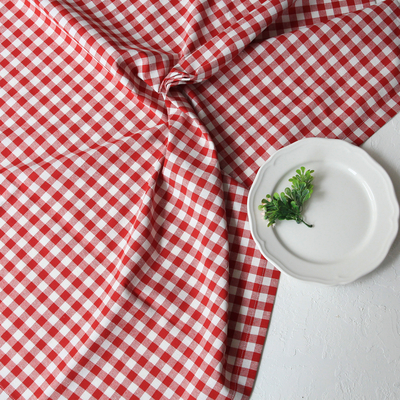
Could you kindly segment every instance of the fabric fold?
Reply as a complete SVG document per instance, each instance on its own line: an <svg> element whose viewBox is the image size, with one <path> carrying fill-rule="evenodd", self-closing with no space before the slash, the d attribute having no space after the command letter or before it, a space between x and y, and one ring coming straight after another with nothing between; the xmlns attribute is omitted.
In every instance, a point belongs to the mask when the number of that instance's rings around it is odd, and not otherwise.
<svg viewBox="0 0 400 400"><path fill-rule="evenodd" d="M233 3L222 1L213 2L194 0L186 4L174 4L169 8L156 1L145 4L134 4L115 6L108 6L106 1L96 4L88 4L73 1L41 0L33 0L35 5L57 23L63 31L95 58L102 66L120 78L144 103L148 104L148 97L162 109L163 105L157 93L167 93L170 87L179 84L201 82L214 74L232 59L273 22L291 5L292 1L271 0L254 3L249 1L242 3L238 6ZM155 18L159 18L162 22L159 26L148 29ZM108 9L117 10L116 15ZM140 18L135 18L140 12Z"/></svg>
<svg viewBox="0 0 400 400"><path fill-rule="evenodd" d="M243 10L243 14L235 15L230 18L226 17L231 11L232 4L223 4L219 11L221 15L225 15L224 19L220 18L216 27L212 26L212 20L209 27L203 20L196 22L200 25L205 25L201 28L208 33L204 35L204 40L199 40L200 44L194 51L184 55L172 69L162 82L160 92L167 93L170 87L181 84L198 83L206 80L215 74L232 60L272 23L278 18L281 13L291 5L291 2L271 1L263 3L250 5L245 3L241 4L237 9ZM250 7L250 12L246 7Z"/></svg>

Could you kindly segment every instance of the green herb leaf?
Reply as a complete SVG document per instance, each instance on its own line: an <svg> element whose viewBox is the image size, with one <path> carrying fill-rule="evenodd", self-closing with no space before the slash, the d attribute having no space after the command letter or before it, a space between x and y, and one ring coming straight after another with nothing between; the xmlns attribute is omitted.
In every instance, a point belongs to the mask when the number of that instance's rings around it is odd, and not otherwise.
<svg viewBox="0 0 400 400"><path fill-rule="evenodd" d="M278 193L274 193L273 195L267 194L265 198L261 200L261 204L257 207L262 213L265 220L268 220L268 226L273 226L277 220L294 220L298 223L303 223L309 227L313 227L304 221L301 214L303 204L308 200L309 200L313 192L313 178L312 174L315 170L307 170L307 172L303 166L296 170L297 174L290 179L291 184L291 188L285 188L284 192Z"/></svg>

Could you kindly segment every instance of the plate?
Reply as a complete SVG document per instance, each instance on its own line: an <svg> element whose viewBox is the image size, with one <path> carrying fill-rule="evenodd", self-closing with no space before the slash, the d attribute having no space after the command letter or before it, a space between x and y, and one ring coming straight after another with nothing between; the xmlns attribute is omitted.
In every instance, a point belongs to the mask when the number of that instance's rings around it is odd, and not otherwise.
<svg viewBox="0 0 400 400"><path fill-rule="evenodd" d="M385 258L396 236L398 229L399 208L393 185L386 171L362 149L349 143L338 139L306 138L281 149L271 156L259 170L250 191L247 204L251 233L264 257L281 271L299 279L330 285L346 284L353 281L375 269ZM306 222L313 225L312 229L294 221L277 221L274 228L268 226L257 207L267 194L280 193L292 184L287 180L296 174L295 170L302 166L314 170L314 191L311 197L304 205L302 216Z"/></svg>

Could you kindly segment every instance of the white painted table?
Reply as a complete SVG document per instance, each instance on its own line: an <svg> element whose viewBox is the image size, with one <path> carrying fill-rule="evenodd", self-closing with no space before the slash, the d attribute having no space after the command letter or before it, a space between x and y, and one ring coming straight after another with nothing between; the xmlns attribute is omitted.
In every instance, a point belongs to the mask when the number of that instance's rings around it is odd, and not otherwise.
<svg viewBox="0 0 400 400"><path fill-rule="evenodd" d="M276 300L257 378L250 400L400 400L400 234L398 234L388 255L382 264L370 274L348 285L329 287L303 282L282 274L279 285ZM372 157L384 167L393 181L397 197L400 203L400 113L362 146Z"/></svg>

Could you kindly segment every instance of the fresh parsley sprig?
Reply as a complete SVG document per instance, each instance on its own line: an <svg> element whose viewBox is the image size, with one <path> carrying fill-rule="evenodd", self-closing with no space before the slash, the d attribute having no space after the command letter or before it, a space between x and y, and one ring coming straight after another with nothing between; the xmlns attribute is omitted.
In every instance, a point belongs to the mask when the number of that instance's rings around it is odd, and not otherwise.
<svg viewBox="0 0 400 400"><path fill-rule="evenodd" d="M305 171L305 167L296 170L297 175L288 180L292 183L291 188L287 188L280 194L274 193L272 197L269 193L261 202L262 204L257 207L263 214L264 219L268 221L268 226L273 226L277 220L295 220L298 224L303 223L309 227L313 227L303 220L302 211L303 204L310 198L313 191L313 178L312 174L315 170L309 170Z"/></svg>

